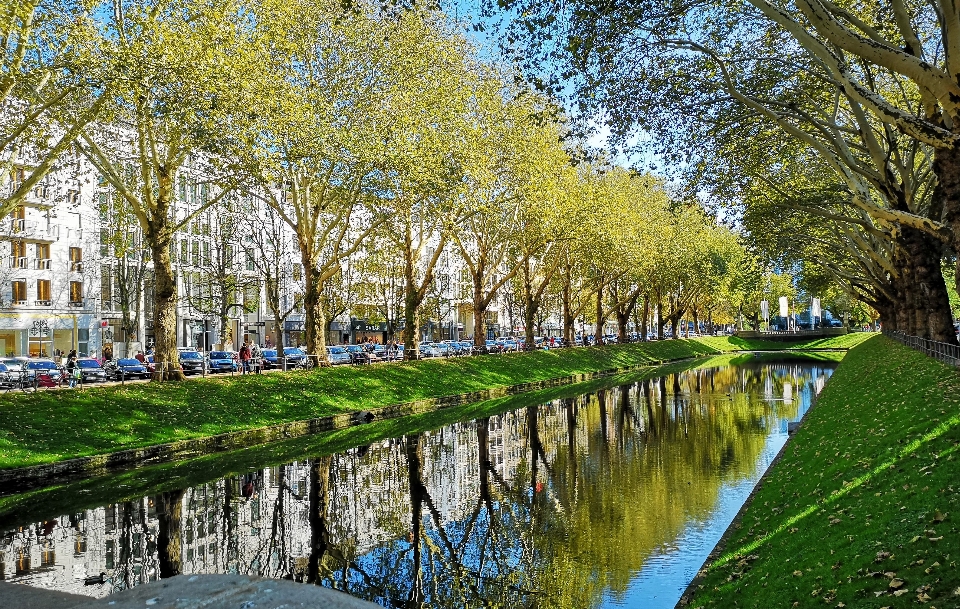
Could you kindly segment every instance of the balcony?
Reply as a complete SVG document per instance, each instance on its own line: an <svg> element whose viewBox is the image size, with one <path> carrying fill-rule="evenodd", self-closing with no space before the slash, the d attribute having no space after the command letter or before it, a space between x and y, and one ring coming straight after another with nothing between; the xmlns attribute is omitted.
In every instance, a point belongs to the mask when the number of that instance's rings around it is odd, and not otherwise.
<svg viewBox="0 0 960 609"><path fill-rule="evenodd" d="M26 300L14 300L13 303L14 306L26 306L27 302Z"/></svg>
<svg viewBox="0 0 960 609"><path fill-rule="evenodd" d="M71 261L70 266L70 272L83 272L83 265L82 261Z"/></svg>
<svg viewBox="0 0 960 609"><path fill-rule="evenodd" d="M59 240L60 229L59 225L53 225L49 227L42 227L35 221L31 221L24 219L12 219L12 220L0 222L0 237L4 237L12 239L19 239L44 242L53 242Z"/></svg>
<svg viewBox="0 0 960 609"><path fill-rule="evenodd" d="M10 268L28 269L28 258L24 256L20 257L16 256L11 256L9 260L9 264Z"/></svg>
<svg viewBox="0 0 960 609"><path fill-rule="evenodd" d="M51 306L52 302L49 300L36 300L35 303L36 306L47 307Z"/></svg>
<svg viewBox="0 0 960 609"><path fill-rule="evenodd" d="M69 301L68 303L68 307L75 308L81 308L85 305L84 304L82 300L78 301Z"/></svg>
<svg viewBox="0 0 960 609"><path fill-rule="evenodd" d="M35 259L35 268L39 270L51 270L51 264L52 260L48 258L44 259Z"/></svg>

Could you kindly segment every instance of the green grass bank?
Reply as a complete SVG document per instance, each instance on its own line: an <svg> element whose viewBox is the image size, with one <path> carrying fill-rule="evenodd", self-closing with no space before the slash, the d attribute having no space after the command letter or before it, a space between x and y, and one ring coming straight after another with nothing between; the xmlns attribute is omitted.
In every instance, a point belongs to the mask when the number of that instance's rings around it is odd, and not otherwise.
<svg viewBox="0 0 960 609"><path fill-rule="evenodd" d="M761 483L712 562L705 567L688 607L805 607L818 606L870 608L923 606L940 609L960 607L960 378L958 371L876 334L847 353L798 432Z"/></svg>
<svg viewBox="0 0 960 609"><path fill-rule="evenodd" d="M789 344L746 341L730 337L697 339L532 352L486 357L460 358L358 367L342 367L303 372L200 379L179 383L147 383L23 394L8 393L0 399L0 469L9 469L131 449L261 427L379 408L384 406L590 372L648 365L730 351L779 349L845 348L853 341L847 336ZM851 335L861 341L866 335Z"/></svg>

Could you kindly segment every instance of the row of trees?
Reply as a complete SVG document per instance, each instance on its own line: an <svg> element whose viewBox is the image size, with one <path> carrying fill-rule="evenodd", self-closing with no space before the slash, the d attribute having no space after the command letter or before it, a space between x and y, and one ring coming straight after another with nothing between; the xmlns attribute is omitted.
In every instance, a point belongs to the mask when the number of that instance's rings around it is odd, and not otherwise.
<svg viewBox="0 0 960 609"><path fill-rule="evenodd" d="M621 136L638 128L650 131L664 159L681 162L699 193L710 193L747 213L758 233L773 226L778 234L760 236L767 243L788 248L772 252L808 266L879 312L885 327L940 340L955 340L941 262L956 262L960 229L960 91L958 87L960 12L951 2L850 3L821 0L745 0L740 2L652 0L620 5L544 0L516 0L524 40L553 57L565 56L566 76L578 75L580 98L589 114L601 110ZM543 54L525 55L531 64Z"/></svg>
<svg viewBox="0 0 960 609"><path fill-rule="evenodd" d="M306 344L309 352L323 355L329 301L348 261L375 261L399 267L404 344L414 357L418 316L434 288L440 258L450 251L463 260L473 286L471 297L477 328L484 327L485 313L503 287L512 283L530 340L545 298L561 302L565 337L573 338L573 321L589 310L596 321L616 317L622 334L632 316L648 320L652 302L675 324L684 314L711 316L723 306L734 269L749 269L749 258L733 234L717 225L696 205L678 205L654 178L624 170L572 161L561 113L510 73L480 61L464 36L439 13L359 4L348 10L335 0L234 0L212 3L189 0L73 2L22 0L2 14L4 28L3 114L3 161L31 173L0 201L0 214L23 202L25 191L62 160L71 145L92 165L112 193L109 211L137 226L142 242L113 244L113 250L148 249L153 268L152 308L159 377L177 378L176 307L180 297L174 265L177 237L202 215L235 209L239 197L262 208L259 224L232 227L247 232L243 246L255 249L270 308L279 321L290 311L280 298L284 275L279 265L290 254L298 255L303 273ZM210 275L214 290L196 291L204 299L222 291L219 316L225 319L235 285ZM181 192L188 176L204 195L188 197ZM142 276L143 264L126 269ZM231 256L227 247L212 256Z"/></svg>

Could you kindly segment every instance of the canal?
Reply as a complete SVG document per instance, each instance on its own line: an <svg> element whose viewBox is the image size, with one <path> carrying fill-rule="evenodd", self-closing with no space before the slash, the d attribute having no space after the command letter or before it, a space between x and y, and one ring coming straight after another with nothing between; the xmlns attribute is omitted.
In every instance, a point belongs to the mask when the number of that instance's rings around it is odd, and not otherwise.
<svg viewBox="0 0 960 609"><path fill-rule="evenodd" d="M672 607L786 440L788 423L802 417L830 376L836 363L798 357L780 358L740 356L661 373L619 377L613 386L472 420L380 439L332 454L310 449L280 464L267 459L238 468L222 460L197 461L189 485L176 486L176 477L144 469L109 478L31 491L0 500L0 580L99 597L149 581L178 574L239 573L313 583L336 588L389 607L459 607L480 605L556 607Z"/></svg>

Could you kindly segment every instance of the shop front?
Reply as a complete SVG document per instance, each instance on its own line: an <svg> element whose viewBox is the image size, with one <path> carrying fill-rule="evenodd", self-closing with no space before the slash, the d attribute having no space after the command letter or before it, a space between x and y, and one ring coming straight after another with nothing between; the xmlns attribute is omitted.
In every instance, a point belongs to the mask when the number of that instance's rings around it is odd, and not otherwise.
<svg viewBox="0 0 960 609"><path fill-rule="evenodd" d="M387 341L388 328L386 322L372 322L362 319L352 319L350 323L350 328L349 343L356 344L370 342L384 345Z"/></svg>
<svg viewBox="0 0 960 609"><path fill-rule="evenodd" d="M284 345L290 347L296 347L305 344L305 329L303 320L288 320L284 322Z"/></svg>

